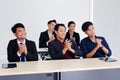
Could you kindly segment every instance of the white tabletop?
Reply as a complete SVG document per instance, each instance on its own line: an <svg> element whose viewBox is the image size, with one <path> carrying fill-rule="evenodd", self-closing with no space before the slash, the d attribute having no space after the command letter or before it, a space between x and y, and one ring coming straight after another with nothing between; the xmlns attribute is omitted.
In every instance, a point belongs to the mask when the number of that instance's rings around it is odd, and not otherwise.
<svg viewBox="0 0 120 80"><path fill-rule="evenodd" d="M26 62L17 62L17 68L6 69L2 69L2 67L0 67L0 76L10 75L14 75L29 74L35 74L44 73L59 72L72 71L76 71L91 70L104 69L119 68L120 68L120 59L116 59L118 60L115 62L107 62L100 60L97 58L92 58L88 59L76 59L62 60L58 60L42 61ZM2 65L1 63L0 65Z"/></svg>

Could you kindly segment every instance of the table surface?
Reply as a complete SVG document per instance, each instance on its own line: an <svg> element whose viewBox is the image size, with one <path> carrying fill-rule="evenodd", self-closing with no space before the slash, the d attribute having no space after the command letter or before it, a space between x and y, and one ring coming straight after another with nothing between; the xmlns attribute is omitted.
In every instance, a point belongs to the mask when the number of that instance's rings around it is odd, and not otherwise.
<svg viewBox="0 0 120 80"><path fill-rule="evenodd" d="M45 73L58 72L72 71L76 71L91 70L106 69L116 68L120 68L120 59L118 58L114 58L118 60L115 62L107 62L100 60L97 58L90 58L88 59L77 59L61 60L54 60L44 61L40 61L24 62L19 62L15 63L17 64L17 67L15 68L8 69L4 69L2 68L2 64L6 64L4 63L0 63L1 67L0 68L0 76L12 75L33 74Z"/></svg>

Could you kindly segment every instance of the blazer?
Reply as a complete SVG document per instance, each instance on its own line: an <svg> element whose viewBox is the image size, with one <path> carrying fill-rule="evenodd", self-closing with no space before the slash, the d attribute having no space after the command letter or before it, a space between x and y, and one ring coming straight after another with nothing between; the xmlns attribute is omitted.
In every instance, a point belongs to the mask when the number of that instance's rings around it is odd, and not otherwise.
<svg viewBox="0 0 120 80"><path fill-rule="evenodd" d="M39 40L39 48L48 48L48 45L45 43L50 40L49 39L48 30L47 30L43 32L41 32ZM53 33L54 35L54 32Z"/></svg>
<svg viewBox="0 0 120 80"><path fill-rule="evenodd" d="M19 62L20 61L20 57L17 55L18 47L17 39L12 39L14 40L10 40L8 44L7 51L7 57L9 62ZM35 42L31 41L26 39L26 44L25 42L28 52L26 56L26 60L29 61L37 61L38 60L38 56L36 48Z"/></svg>
<svg viewBox="0 0 120 80"><path fill-rule="evenodd" d="M80 38L79 33L75 32L73 33L73 37L75 37L75 41L77 45L78 47L80 43ZM70 39L70 37L69 30L66 34L66 39Z"/></svg>
<svg viewBox="0 0 120 80"><path fill-rule="evenodd" d="M56 39L54 40L50 42L49 41L48 48L48 52L50 55L52 59L65 59L67 58L63 55L62 51L62 47L60 41L59 41ZM73 47L71 48L75 50L75 54L74 54L71 52L69 52L72 58L74 59L75 57L75 55L82 56L82 52L78 47L74 41L71 41L72 43L71 47Z"/></svg>

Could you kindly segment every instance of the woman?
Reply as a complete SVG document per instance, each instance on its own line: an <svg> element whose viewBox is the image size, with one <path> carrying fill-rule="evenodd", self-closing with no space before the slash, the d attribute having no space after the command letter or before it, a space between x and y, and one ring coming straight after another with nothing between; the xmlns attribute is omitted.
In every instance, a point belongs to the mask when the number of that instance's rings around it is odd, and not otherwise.
<svg viewBox="0 0 120 80"><path fill-rule="evenodd" d="M66 35L66 39L72 40L75 41L78 46L79 46L80 40L80 38L79 33L78 33L74 31L76 26L75 22L71 21L69 22L68 23L68 29L69 29Z"/></svg>

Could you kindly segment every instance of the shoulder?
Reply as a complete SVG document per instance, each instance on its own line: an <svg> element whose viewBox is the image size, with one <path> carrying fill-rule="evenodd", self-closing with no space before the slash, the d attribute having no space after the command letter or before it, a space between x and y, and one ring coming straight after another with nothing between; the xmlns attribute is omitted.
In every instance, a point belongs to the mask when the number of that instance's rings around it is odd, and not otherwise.
<svg viewBox="0 0 120 80"><path fill-rule="evenodd" d="M26 43L33 44L35 44L35 42L31 40L26 39Z"/></svg>
<svg viewBox="0 0 120 80"><path fill-rule="evenodd" d="M82 39L81 42L84 41L88 41L89 39L90 38L86 37Z"/></svg>
<svg viewBox="0 0 120 80"><path fill-rule="evenodd" d="M10 43L17 43L17 39L13 39L8 42Z"/></svg>
<svg viewBox="0 0 120 80"><path fill-rule="evenodd" d="M49 31L47 30L43 32L41 32L41 34L45 34Z"/></svg>
<svg viewBox="0 0 120 80"><path fill-rule="evenodd" d="M74 33L75 36L79 36L79 33L75 32Z"/></svg>
<svg viewBox="0 0 120 80"><path fill-rule="evenodd" d="M106 39L102 36L95 36L98 38L103 40Z"/></svg>
<svg viewBox="0 0 120 80"><path fill-rule="evenodd" d="M48 43L51 44L57 44L59 42L57 41L59 40L55 39L52 41Z"/></svg>
<svg viewBox="0 0 120 80"><path fill-rule="evenodd" d="M74 34L79 35L79 33L78 32L74 32Z"/></svg>

